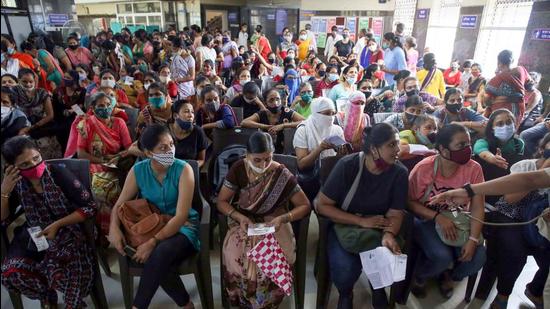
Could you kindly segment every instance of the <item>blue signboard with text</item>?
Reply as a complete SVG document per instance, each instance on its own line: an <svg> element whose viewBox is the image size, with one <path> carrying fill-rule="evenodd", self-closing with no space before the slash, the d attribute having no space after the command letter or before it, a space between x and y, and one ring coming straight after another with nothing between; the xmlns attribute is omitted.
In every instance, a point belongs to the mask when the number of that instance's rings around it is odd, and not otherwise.
<svg viewBox="0 0 550 309"><path fill-rule="evenodd" d="M429 10L430 9L419 9L417 12L417 17L415 18L419 19L424 20L428 18Z"/></svg>
<svg viewBox="0 0 550 309"><path fill-rule="evenodd" d="M477 26L478 15L461 15L460 22L460 28L471 29L475 29Z"/></svg>
<svg viewBox="0 0 550 309"><path fill-rule="evenodd" d="M48 16L49 24L53 26L63 26L69 19L67 14L48 14Z"/></svg>

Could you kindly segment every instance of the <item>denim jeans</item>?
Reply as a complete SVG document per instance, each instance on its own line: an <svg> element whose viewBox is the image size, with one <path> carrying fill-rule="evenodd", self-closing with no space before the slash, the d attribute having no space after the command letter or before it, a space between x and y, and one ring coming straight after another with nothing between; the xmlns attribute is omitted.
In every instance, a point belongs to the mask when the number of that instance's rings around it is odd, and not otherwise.
<svg viewBox="0 0 550 309"><path fill-rule="evenodd" d="M339 292L340 295L345 296L350 296L353 292L353 288L362 271L362 266L359 254L350 253L341 246L334 231L334 227L330 226L328 234L328 241L327 245L329 265L331 278ZM384 289L373 290L371 285L372 297L372 306L377 309L380 308L388 308L389 306L386 294Z"/></svg>
<svg viewBox="0 0 550 309"><path fill-rule="evenodd" d="M444 244L438 235L435 228L435 221L426 221L415 218L414 223L414 235L416 243L421 247L421 254L417 265L416 273L416 277L422 281L438 275L447 270L451 263L455 263L451 275L452 280L459 281L466 277L477 273L484 265L486 258L485 248L482 246L478 246L471 261L467 262L459 262L458 259L461 255L461 247L454 247Z"/></svg>
<svg viewBox="0 0 550 309"><path fill-rule="evenodd" d="M536 152L539 141L544 137L544 135L550 132L550 130L546 127L544 122L536 125L520 133L520 137L525 143L525 155L530 158Z"/></svg>

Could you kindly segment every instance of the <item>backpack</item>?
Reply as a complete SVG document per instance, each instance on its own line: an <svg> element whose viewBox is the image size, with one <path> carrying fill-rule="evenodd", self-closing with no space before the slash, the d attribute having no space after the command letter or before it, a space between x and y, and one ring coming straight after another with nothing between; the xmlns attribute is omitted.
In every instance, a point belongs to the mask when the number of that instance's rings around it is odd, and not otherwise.
<svg viewBox="0 0 550 309"><path fill-rule="evenodd" d="M220 191L223 184L225 178L228 173L230 168L234 163L243 158L246 154L246 146L234 144L226 147L215 159L213 183L216 192Z"/></svg>

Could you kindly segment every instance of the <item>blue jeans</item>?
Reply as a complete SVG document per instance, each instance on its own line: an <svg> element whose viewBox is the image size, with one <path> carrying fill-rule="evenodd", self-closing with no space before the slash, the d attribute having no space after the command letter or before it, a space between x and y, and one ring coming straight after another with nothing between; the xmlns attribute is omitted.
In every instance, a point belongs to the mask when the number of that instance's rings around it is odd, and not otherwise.
<svg viewBox="0 0 550 309"><path fill-rule="evenodd" d="M327 245L329 265L331 278L339 292L340 295L345 296L350 296L353 292L353 288L362 271L362 266L359 254L350 253L341 246L334 231L333 225L328 230L328 241ZM372 297L372 304L374 308L388 308L389 305L386 294L384 289L373 290L371 285Z"/></svg>
<svg viewBox="0 0 550 309"><path fill-rule="evenodd" d="M528 157L532 157L536 153L538 144L545 135L550 132L550 130L546 127L544 122L542 122L520 133L520 137L525 143L525 155Z"/></svg>
<svg viewBox="0 0 550 309"><path fill-rule="evenodd" d="M454 264L451 275L452 280L459 281L466 277L477 273L484 265L486 258L486 252L484 246L478 246L471 261L467 262L460 262L456 260L461 256L461 248L449 246L443 243L436 232L434 220L426 221L415 218L414 223L414 235L416 243L420 246L422 252L420 256L416 271L416 276L418 280L423 281L427 279L438 275L448 269L449 265Z"/></svg>

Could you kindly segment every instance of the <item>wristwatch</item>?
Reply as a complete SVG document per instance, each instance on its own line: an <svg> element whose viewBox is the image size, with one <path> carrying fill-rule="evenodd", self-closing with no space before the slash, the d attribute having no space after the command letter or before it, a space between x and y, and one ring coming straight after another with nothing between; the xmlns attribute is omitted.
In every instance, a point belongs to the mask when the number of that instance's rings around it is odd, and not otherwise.
<svg viewBox="0 0 550 309"><path fill-rule="evenodd" d="M469 198L471 198L475 196L475 192L473 190L470 183L468 183L463 186L463 189L465 189L467 193Z"/></svg>

